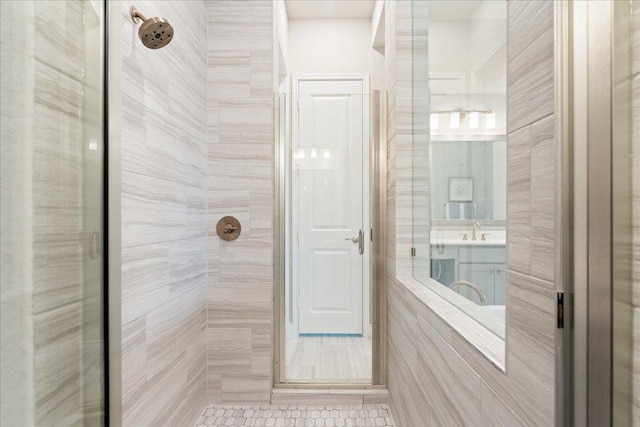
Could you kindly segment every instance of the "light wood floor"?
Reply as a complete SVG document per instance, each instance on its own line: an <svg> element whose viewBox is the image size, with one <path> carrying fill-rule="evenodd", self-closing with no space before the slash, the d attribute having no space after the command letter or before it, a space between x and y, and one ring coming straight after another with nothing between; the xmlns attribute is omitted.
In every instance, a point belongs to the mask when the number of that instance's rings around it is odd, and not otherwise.
<svg viewBox="0 0 640 427"><path fill-rule="evenodd" d="M343 382L347 381L370 382L372 371L372 342L370 338L358 337L298 337L287 340L286 350L286 378L290 381L320 381L325 382L330 381Z"/></svg>

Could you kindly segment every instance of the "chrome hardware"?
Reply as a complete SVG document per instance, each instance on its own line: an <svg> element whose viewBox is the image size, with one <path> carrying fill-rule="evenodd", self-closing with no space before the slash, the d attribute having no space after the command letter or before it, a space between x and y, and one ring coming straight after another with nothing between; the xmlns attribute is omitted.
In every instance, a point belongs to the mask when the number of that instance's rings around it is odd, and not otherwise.
<svg viewBox="0 0 640 427"><path fill-rule="evenodd" d="M468 239L468 234L466 233L458 233L463 236L462 240L465 241L469 240Z"/></svg>
<svg viewBox="0 0 640 427"><path fill-rule="evenodd" d="M481 236L481 240L484 241L486 241L486 236L490 235L490 233L483 233Z"/></svg>
<svg viewBox="0 0 640 427"><path fill-rule="evenodd" d="M476 231L481 227L479 222L475 222L473 225L472 236L472 240L475 241L477 240L476 235Z"/></svg>
<svg viewBox="0 0 640 427"><path fill-rule="evenodd" d="M350 238L346 238L345 240L349 240L353 242L354 244L358 244L359 253L362 255L364 252L364 232L361 228L358 233L358 236L355 236Z"/></svg>
<svg viewBox="0 0 640 427"><path fill-rule="evenodd" d="M238 238L241 232L241 224L235 217L227 216L220 219L217 224L216 229L217 234L221 239L226 241L230 241L234 240Z"/></svg>

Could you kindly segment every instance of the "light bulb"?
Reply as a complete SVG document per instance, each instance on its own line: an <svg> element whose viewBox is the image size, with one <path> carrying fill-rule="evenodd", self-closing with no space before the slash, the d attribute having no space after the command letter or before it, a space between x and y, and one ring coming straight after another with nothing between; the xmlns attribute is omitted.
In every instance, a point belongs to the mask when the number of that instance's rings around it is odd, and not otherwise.
<svg viewBox="0 0 640 427"><path fill-rule="evenodd" d="M450 114L450 126L452 129L456 129L459 128L460 124L460 113L458 112L454 112Z"/></svg>
<svg viewBox="0 0 640 427"><path fill-rule="evenodd" d="M435 130L437 130L439 127L439 116L437 113L434 113L430 114L430 129Z"/></svg>
<svg viewBox="0 0 640 427"><path fill-rule="evenodd" d="M473 129L477 129L479 126L479 113L477 112L471 112L469 115L469 128Z"/></svg>
<svg viewBox="0 0 640 427"><path fill-rule="evenodd" d="M305 152L304 148L299 148L298 151L298 158L300 159L305 158Z"/></svg>
<svg viewBox="0 0 640 427"><path fill-rule="evenodd" d="M490 113L486 115L486 128L489 129L495 129L496 127L496 114L494 113Z"/></svg>
<svg viewBox="0 0 640 427"><path fill-rule="evenodd" d="M328 149L324 149L323 158L326 159L330 159L330 150Z"/></svg>
<svg viewBox="0 0 640 427"><path fill-rule="evenodd" d="M315 148L311 148L310 153L310 157L313 158L317 158L317 149Z"/></svg>

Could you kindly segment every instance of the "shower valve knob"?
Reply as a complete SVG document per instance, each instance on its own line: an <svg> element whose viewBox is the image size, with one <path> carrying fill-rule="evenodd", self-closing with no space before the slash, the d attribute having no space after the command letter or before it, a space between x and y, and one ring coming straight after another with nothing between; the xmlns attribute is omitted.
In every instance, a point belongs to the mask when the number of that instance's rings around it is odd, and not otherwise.
<svg viewBox="0 0 640 427"><path fill-rule="evenodd" d="M224 225L224 232L227 233L231 233L236 230L238 229L238 227L231 225L233 224L228 223Z"/></svg>
<svg viewBox="0 0 640 427"><path fill-rule="evenodd" d="M220 219L217 224L216 229L217 234L221 239L226 241L230 241L234 240L238 238L241 232L241 226L239 221L235 217L227 216Z"/></svg>

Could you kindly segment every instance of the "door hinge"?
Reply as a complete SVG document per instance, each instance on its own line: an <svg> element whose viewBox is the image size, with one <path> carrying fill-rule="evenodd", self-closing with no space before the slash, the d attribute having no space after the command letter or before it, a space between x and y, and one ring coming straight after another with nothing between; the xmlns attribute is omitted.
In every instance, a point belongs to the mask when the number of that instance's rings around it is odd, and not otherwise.
<svg viewBox="0 0 640 427"><path fill-rule="evenodd" d="M559 329L563 329L564 327L564 318L565 314L564 299L564 292L557 292L557 328Z"/></svg>
<svg viewBox="0 0 640 427"><path fill-rule="evenodd" d="M414 257L416 256L416 248L413 248L412 246L411 251L411 256Z"/></svg>

